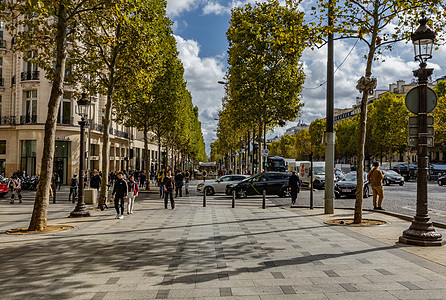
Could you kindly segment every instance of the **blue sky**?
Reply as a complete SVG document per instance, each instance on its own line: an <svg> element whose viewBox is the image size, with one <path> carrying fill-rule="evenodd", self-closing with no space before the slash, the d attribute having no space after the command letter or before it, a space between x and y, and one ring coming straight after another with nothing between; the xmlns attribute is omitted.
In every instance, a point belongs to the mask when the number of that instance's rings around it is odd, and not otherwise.
<svg viewBox="0 0 446 300"><path fill-rule="evenodd" d="M215 119L221 107L221 100L224 94L224 88L216 82L222 80L227 70L227 42L225 33L229 25L231 7L243 5L254 0L167 0L168 4L167 9L169 16L174 23L173 29L181 59L185 69L185 77L195 105L199 106L200 119L208 154L210 144L216 137L214 130L218 127ZM340 108L351 107L360 95L355 88L357 80L363 75L365 68L365 63L363 59L364 49L359 42L354 48L354 41L336 41L335 46L335 68L345 61L335 75L335 107ZM326 90L324 86L314 89L326 80L326 47L315 51L305 50L302 57L306 79L303 90L301 100L305 105L299 118L303 122L310 123L313 119L325 117L325 101ZM373 76L378 79L378 89L388 89L389 84L402 80L408 83L415 79L411 72L419 67L413 60L413 50L412 45L402 42L395 46L394 51L386 53L383 57L385 62L375 64L373 70ZM429 67L435 68L433 79L446 75L444 71L446 59L446 47L442 46L439 50L434 53L434 57L429 63ZM297 122L289 122L285 128L279 128L267 135L271 136L280 135L287 128L296 124ZM305 0L302 10L311 5L312 0Z"/></svg>

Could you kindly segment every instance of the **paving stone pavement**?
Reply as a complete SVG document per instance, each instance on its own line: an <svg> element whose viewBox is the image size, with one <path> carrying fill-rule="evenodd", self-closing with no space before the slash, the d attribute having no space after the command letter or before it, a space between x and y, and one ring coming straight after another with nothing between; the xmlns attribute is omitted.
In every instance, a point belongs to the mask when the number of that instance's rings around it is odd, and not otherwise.
<svg viewBox="0 0 446 300"><path fill-rule="evenodd" d="M2 271L0 275L0 299L263 299L446 299L446 263L444 247L426 248L404 246L396 243L398 236L410 223L376 213L366 213L366 217L384 219L390 223L386 226L363 228L349 228L325 225L324 221L330 218L352 215L351 211L338 210L336 216L325 216L322 210L283 207L287 200L268 198L268 209L261 209L261 198L238 199L236 208L232 210L230 198L220 196L208 198L207 207L203 207L200 196L177 198L176 209L164 209L161 201L155 193L145 193L137 202L134 214L116 221L113 208L105 211L92 210L92 217L84 219L66 219L72 205L65 203L50 206L49 223L75 225L74 229L66 232L21 236L0 234L0 255ZM32 204L8 206L1 203L0 228L2 232L15 226L26 226Z"/></svg>

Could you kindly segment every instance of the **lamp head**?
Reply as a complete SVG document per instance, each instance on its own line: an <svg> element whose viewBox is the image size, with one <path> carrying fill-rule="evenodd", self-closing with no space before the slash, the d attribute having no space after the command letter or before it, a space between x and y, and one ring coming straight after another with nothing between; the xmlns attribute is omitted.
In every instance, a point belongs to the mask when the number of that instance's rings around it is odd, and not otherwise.
<svg viewBox="0 0 446 300"><path fill-rule="evenodd" d="M89 117L90 107L91 101L86 97L86 93L82 93L82 94L81 98L77 101L76 112L82 119L88 119Z"/></svg>
<svg viewBox="0 0 446 300"><path fill-rule="evenodd" d="M413 43L414 47L414 51L415 57L413 58L421 63L425 63L428 59L432 58L432 54L435 37L435 32L427 26L428 18L422 17L419 21L420 25L415 32L411 34L411 39Z"/></svg>

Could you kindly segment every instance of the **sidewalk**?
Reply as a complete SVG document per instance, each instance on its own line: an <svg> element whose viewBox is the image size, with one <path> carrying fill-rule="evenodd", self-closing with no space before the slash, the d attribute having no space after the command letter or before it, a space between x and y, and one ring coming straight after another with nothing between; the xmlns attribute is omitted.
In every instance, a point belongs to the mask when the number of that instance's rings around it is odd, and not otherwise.
<svg viewBox="0 0 446 300"><path fill-rule="evenodd" d="M444 247L424 248L395 244L403 230L409 227L409 222L374 212L365 212L364 217L385 220L390 224L381 227L355 228L324 225L324 220L345 216L352 216L352 211L337 210L335 216L326 216L321 209L278 207L275 202L277 198L268 199L268 208L262 211L259 199L238 200L235 210L230 207L230 200L224 197L208 198L207 207L202 207L200 196L177 198L177 207L173 210L163 208L162 200L156 194L148 193L136 203L135 214L116 220L114 210L92 210L92 217L85 219L66 219L73 207L69 204L50 205L50 225L63 224L74 225L75 229L66 232L25 236L0 234L0 258L2 262L0 299L265 299L446 299L446 251ZM11 223L15 215L22 217L31 212L33 206L29 203L21 206L4 206L0 219L7 215L10 223L19 226L25 221ZM8 225L2 221L2 231ZM439 230L445 237L446 232Z"/></svg>

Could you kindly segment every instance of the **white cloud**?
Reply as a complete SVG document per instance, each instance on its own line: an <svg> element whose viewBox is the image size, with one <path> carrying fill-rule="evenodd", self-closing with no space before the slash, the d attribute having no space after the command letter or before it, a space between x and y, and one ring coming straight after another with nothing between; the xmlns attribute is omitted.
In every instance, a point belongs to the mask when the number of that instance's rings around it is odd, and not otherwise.
<svg viewBox="0 0 446 300"><path fill-rule="evenodd" d="M184 76L187 82L187 87L192 95L194 105L199 106L199 119L202 123L203 136L205 140L208 154L210 151L210 143L215 137L215 131L218 121L213 120L218 117L218 111L221 110L221 100L224 95L224 86L219 84L218 81L222 80L225 74L225 66L222 60L223 56L202 58L199 55L200 48L197 42L193 40L186 40L181 37L176 35L175 37L180 58L183 64L185 71Z"/></svg>
<svg viewBox="0 0 446 300"><path fill-rule="evenodd" d="M167 3L167 14L170 16L177 16L184 12L190 11L196 8L201 4L202 0L168 0Z"/></svg>

